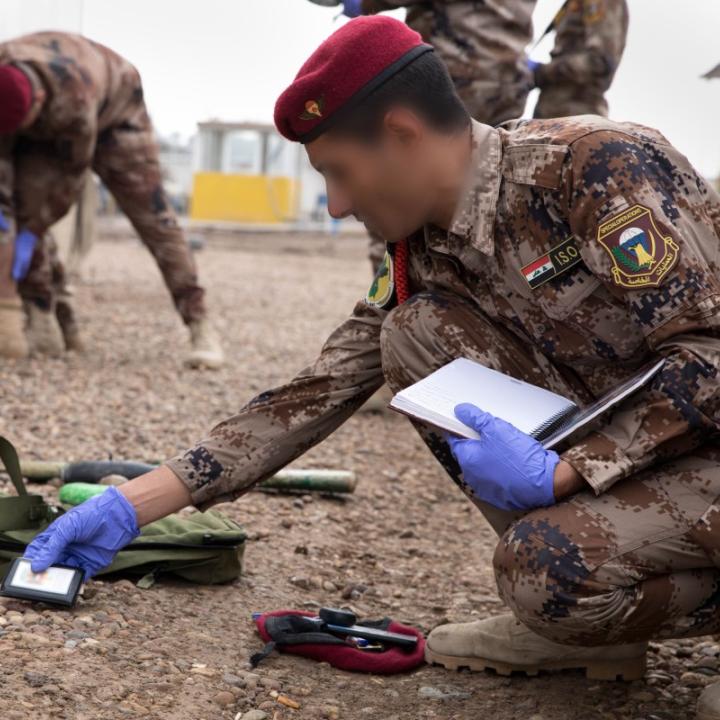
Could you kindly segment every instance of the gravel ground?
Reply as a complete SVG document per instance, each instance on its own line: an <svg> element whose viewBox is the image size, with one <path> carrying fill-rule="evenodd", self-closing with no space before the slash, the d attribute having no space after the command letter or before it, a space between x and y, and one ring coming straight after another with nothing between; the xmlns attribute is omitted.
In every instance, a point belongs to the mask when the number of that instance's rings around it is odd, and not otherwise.
<svg viewBox="0 0 720 720"><path fill-rule="evenodd" d="M252 673L246 659L262 645L250 620L251 611L350 604L362 618L389 616L428 631L441 622L478 618L504 610L495 593L491 564L494 533L445 477L402 417L362 412L295 466L354 469L360 480L356 495L347 501L253 494L219 509L245 525L249 533L245 575L230 586L208 587L163 583L142 591L127 580L89 583L84 597L71 612L0 600L0 669L5 720L32 718L166 718L174 720L324 718L551 720L681 720L692 717L696 694L720 672L720 645L707 638L653 645L646 681L625 684L588 682L580 672L510 678L425 667L410 675L385 678L358 676L291 656L273 656ZM128 238L106 236L92 252L86 282L77 288L78 309L89 349L85 356L0 364L0 429L14 439L24 457L43 459L163 458L186 446L260 390L280 382L310 361L326 336L367 288L369 270L362 239L326 239L266 235L213 239L197 257L230 362L221 372L192 372L181 367L187 339L148 252ZM294 711L276 702L280 691L301 705ZM53 498L56 488L42 485L42 492Z"/></svg>

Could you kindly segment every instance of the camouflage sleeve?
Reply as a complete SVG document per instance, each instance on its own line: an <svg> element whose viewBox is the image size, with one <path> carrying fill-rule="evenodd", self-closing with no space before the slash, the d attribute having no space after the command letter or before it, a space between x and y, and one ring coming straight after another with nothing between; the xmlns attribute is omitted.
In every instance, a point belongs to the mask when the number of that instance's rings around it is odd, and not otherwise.
<svg viewBox="0 0 720 720"><path fill-rule="evenodd" d="M648 387L625 401L604 425L565 452L562 457L574 466L598 494L614 483L654 463L684 454L716 434L720 428L720 282L718 277L720 246L711 220L720 205L720 198L672 146L648 139L644 142L613 131L600 131L585 137L573 146L568 194L570 224L587 267L611 294L622 299L634 321L641 327L648 350L647 363L665 357L665 366Z"/></svg>
<svg viewBox="0 0 720 720"><path fill-rule="evenodd" d="M231 500L245 493L254 485L270 476L325 438L353 414L384 382L381 364L379 338L382 321L387 313L372 307L363 301L357 304L351 317L331 334L315 362L303 370L289 383L262 393L249 402L239 413L216 426L207 437L185 452L169 461L167 465L187 486L191 493L193 503L202 509L221 501Z"/></svg>
<svg viewBox="0 0 720 720"><path fill-rule="evenodd" d="M608 87L620 62L625 47L628 25L628 13L626 0L584 0L581 22L585 32L585 38L581 49L568 52L558 52L549 63L540 65L536 71L536 85L541 88L547 85L561 83L579 85L591 81L603 80ZM562 47L564 43L556 39L556 47ZM563 32L562 23L557 30L558 34Z"/></svg>

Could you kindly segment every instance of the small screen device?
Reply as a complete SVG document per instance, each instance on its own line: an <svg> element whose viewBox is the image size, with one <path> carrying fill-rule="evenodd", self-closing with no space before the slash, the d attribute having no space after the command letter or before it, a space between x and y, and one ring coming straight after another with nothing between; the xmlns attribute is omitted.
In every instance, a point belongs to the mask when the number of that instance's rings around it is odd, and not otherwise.
<svg viewBox="0 0 720 720"><path fill-rule="evenodd" d="M67 606L74 605L83 580L83 571L77 568L61 565L52 566L42 573L33 573L31 569L31 561L24 558L16 558L11 564L7 573L0 587L0 595L22 599L45 602Z"/></svg>

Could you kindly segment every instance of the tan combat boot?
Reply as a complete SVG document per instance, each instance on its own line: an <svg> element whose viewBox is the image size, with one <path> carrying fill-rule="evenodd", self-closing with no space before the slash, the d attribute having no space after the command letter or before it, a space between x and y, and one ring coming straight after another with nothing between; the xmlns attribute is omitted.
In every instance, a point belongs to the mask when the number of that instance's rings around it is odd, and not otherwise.
<svg viewBox="0 0 720 720"><path fill-rule="evenodd" d="M29 346L25 335L24 326L25 318L22 303L18 298L0 299L0 357L19 359L26 358L29 354Z"/></svg>
<svg viewBox="0 0 720 720"><path fill-rule="evenodd" d="M604 680L615 680L619 677L628 681L642 678L645 672L647 643L638 643L630 645L590 647L563 645L549 641L534 633L517 621L513 615L508 614L468 623L442 625L431 632L427 639L425 658L428 663L436 663L452 670L464 667L479 671L491 668L501 675L509 675L516 670L532 676L543 670L583 669L589 679Z"/></svg>
<svg viewBox="0 0 720 720"><path fill-rule="evenodd" d="M33 354L40 354L55 357L59 357L64 353L65 347L62 333L58 321L54 312L50 310L43 310L30 301L27 305L28 319L28 337L30 345L30 349Z"/></svg>
<svg viewBox="0 0 720 720"><path fill-rule="evenodd" d="M698 701L697 709L696 720L720 720L720 682L716 682L706 687L701 694Z"/></svg>
<svg viewBox="0 0 720 720"><path fill-rule="evenodd" d="M218 336L206 317L188 324L191 338L191 351L184 362L188 367L216 369L220 368L224 362L224 354Z"/></svg>

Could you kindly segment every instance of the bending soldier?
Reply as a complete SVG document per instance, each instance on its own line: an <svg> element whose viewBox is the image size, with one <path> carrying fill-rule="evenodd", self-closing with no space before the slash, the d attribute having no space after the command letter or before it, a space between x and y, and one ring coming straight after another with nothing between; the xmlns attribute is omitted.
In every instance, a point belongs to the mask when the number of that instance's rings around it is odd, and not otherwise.
<svg viewBox="0 0 720 720"><path fill-rule="evenodd" d="M58 269L44 235L51 225L65 215L82 192L88 168L96 172L123 210L154 257L181 316L191 332L191 351L187 361L194 365L219 366L223 360L221 346L207 319L203 289L198 283L196 266L162 185L158 153L139 74L129 62L112 51L81 36L55 32L28 35L0 44L0 211L4 219L4 241L0 246L6 268L13 243L7 239L15 238L13 276L29 310L30 332L37 351L55 353L63 349L55 318L56 300L53 279ZM18 337L21 313L7 313L0 334ZM60 313L69 341L77 341L74 319ZM6 289L0 295L13 296L6 273L0 281ZM7 343L0 340L0 355ZM5 301L6 311L13 303Z"/></svg>

